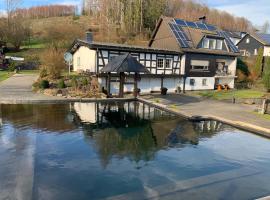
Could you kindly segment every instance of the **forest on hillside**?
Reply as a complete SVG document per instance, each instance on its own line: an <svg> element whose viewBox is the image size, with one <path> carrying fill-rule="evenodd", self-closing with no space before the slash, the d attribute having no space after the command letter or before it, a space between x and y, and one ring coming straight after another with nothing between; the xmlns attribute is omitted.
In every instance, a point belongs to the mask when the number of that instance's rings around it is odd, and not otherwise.
<svg viewBox="0 0 270 200"><path fill-rule="evenodd" d="M58 40L69 39L64 44L69 45L76 38L82 38L87 29L93 30L95 35L95 39L99 41L120 43L124 43L144 45L149 38L160 16L176 17L192 21L197 21L199 17L206 16L208 23L216 25L223 29L234 31L253 31L254 27L247 19L234 16L226 12L212 9L201 3L195 0L86 0L82 1L81 11L79 11L77 6L71 5L50 5L27 8L23 8L19 5L23 4L23 0L5 0L7 17L0 19L0 40L6 41L11 44L17 49L31 39L42 41L47 43L53 40ZM68 31L70 37L66 36ZM71 18L66 18L68 16Z"/></svg>

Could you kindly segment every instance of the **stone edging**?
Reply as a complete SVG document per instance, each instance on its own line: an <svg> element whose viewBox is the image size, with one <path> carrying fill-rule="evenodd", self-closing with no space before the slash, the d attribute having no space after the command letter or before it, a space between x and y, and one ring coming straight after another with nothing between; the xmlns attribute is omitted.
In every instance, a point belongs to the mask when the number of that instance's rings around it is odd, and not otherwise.
<svg viewBox="0 0 270 200"><path fill-rule="evenodd" d="M220 121L221 122L232 126L240 129L245 130L264 137L270 138L270 129L264 128L259 126L244 122L238 121L234 121L227 119L215 116L210 115L208 116L202 115L204 116L198 116L201 117L204 119ZM141 98L138 98L138 101L154 106L162 110L184 117L188 119L192 119L194 117L199 117L197 116L193 116L182 111L175 111L171 109L170 109L162 104L154 103L151 101L146 100Z"/></svg>

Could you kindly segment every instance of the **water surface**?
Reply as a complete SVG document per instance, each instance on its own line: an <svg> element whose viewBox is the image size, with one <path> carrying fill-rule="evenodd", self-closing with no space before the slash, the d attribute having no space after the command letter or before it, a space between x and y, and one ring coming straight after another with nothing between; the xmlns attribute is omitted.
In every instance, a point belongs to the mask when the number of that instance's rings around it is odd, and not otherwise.
<svg viewBox="0 0 270 200"><path fill-rule="evenodd" d="M54 105L0 105L0 199L73 199L143 199L159 197L161 199L253 199L270 195L270 140L258 136L215 121L192 122L138 102L127 102L110 104L100 103L81 103Z"/></svg>

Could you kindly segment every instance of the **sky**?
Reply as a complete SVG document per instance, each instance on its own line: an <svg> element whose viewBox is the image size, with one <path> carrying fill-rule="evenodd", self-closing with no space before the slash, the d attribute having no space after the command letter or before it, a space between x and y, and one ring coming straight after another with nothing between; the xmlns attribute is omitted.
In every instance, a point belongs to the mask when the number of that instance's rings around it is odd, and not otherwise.
<svg viewBox="0 0 270 200"><path fill-rule="evenodd" d="M196 0L199 2L207 4L209 7L218 9L226 11L236 16L245 17L249 19L254 25L261 26L267 19L270 23L270 0ZM24 7L28 7L33 6L51 4L65 4L80 5L81 0L21 0ZM3 2L6 0L0 0L0 10L4 10Z"/></svg>

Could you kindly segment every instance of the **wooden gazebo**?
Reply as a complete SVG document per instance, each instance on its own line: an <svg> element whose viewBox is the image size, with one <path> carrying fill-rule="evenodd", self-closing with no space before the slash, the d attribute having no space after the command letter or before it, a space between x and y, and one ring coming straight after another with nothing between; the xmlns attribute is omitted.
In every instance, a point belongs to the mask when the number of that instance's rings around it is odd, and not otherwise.
<svg viewBox="0 0 270 200"><path fill-rule="evenodd" d="M119 87L119 97L123 99L124 93L125 77L125 73L132 74L134 74L134 96L137 97L138 93L138 78L140 73L150 73L146 67L139 62L138 62L136 58L135 58L129 54L125 54L112 58L111 60L105 67L101 69L101 73L106 73L108 74L107 79L107 83L106 85L108 94L110 94L110 90L111 80L112 73L118 74L120 76Z"/></svg>

